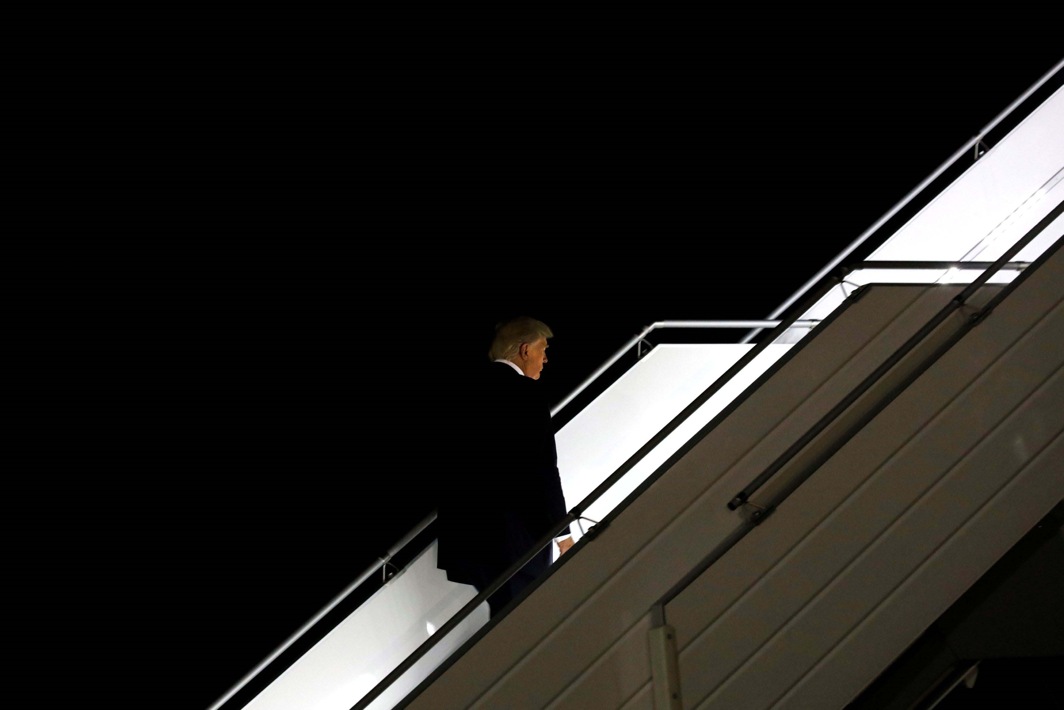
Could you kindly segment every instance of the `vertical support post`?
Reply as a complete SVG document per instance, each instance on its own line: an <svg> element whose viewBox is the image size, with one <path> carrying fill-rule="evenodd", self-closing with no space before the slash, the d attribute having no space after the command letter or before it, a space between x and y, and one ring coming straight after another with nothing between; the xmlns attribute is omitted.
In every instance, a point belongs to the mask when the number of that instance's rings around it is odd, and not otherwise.
<svg viewBox="0 0 1064 710"><path fill-rule="evenodd" d="M663 606L659 604L651 608L651 628L649 632L649 642L654 704L655 710L682 710L682 700L680 688L680 681L674 629L665 622Z"/></svg>

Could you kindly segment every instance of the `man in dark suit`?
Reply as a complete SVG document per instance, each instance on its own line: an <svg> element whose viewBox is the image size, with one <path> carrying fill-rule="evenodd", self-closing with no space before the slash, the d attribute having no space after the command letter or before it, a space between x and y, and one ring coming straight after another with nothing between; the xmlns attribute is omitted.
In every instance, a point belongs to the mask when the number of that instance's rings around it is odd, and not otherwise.
<svg viewBox="0 0 1064 710"><path fill-rule="evenodd" d="M459 482L444 493L437 512L438 567L446 571L449 580L473 585L480 593L517 560L528 553L567 513L558 470L556 446L550 411L536 383L547 360L548 339L554 335L547 325L530 317L520 317L498 324L489 352L489 361L476 390L474 426L470 430L470 445ZM549 567L552 560L552 545L547 545L488 599L492 617ZM566 529L555 541L561 554L574 544Z"/></svg>

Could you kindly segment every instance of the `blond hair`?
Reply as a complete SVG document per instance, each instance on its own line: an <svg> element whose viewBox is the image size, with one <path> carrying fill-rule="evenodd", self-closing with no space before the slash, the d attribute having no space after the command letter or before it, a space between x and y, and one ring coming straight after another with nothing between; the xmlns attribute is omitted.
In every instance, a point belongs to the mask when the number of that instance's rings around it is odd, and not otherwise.
<svg viewBox="0 0 1064 710"><path fill-rule="evenodd" d="M521 316L496 324L495 333L488 354L490 360L505 359L510 360L517 355L522 344L535 342L541 338L546 339L553 337L553 333L549 326L539 320L525 316Z"/></svg>

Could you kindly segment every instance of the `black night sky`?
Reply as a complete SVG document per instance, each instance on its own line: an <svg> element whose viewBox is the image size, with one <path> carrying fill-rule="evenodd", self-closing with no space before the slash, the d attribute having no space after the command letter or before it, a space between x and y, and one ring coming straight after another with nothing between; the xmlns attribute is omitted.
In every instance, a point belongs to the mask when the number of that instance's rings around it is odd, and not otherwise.
<svg viewBox="0 0 1064 710"><path fill-rule="evenodd" d="M523 312L548 322L556 331L541 384L557 402L642 328L658 320L764 318L1060 61L1051 55L977 55L759 61L723 55L712 61L524 63L447 62L59 64L10 71L17 141L29 157L8 200L28 211L24 243L9 259L9 291L20 325L14 354L32 394L12 430L31 454L8 505L16 505L28 543L18 561L36 611L14 620L20 651L40 666L76 667L78 698L137 707L208 708L434 507L434 492L463 463L448 454L463 431L462 377L484 356L493 323Z"/></svg>

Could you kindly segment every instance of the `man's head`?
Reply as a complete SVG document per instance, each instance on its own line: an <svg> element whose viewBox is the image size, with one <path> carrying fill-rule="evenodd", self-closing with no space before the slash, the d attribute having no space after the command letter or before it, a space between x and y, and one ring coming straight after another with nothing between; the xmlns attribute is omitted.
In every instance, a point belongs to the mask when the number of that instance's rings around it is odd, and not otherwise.
<svg viewBox="0 0 1064 710"><path fill-rule="evenodd" d="M521 316L501 323L496 326L495 335L489 350L489 360L505 359L517 365L528 377L538 380L544 365L547 361L546 350L549 346L547 342L553 335L551 329L544 323L533 318Z"/></svg>

